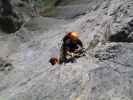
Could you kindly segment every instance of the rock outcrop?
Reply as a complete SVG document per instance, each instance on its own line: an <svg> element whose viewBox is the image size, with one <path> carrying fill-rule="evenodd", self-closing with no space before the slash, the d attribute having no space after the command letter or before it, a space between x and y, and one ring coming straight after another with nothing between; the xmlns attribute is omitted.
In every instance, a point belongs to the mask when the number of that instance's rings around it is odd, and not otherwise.
<svg viewBox="0 0 133 100"><path fill-rule="evenodd" d="M37 13L36 6L35 8L33 1L35 0L31 1L33 0L16 0L18 1L14 0L1 0L0 3L0 26L1 30L7 33L14 33L20 29L22 25L28 21L30 18L31 20L31 17L39 16L38 12L39 13L38 11Z"/></svg>
<svg viewBox="0 0 133 100"><path fill-rule="evenodd" d="M1 0L0 15L0 26L2 30L3 31L9 33L13 33L17 31L20 27L22 23L20 20L20 19L16 12L15 12L11 3L10 0Z"/></svg>

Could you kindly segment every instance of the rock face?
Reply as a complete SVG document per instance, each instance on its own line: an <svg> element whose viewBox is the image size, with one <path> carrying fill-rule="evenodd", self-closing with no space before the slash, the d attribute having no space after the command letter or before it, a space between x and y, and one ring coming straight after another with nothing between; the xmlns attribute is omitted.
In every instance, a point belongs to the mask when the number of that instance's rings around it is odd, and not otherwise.
<svg viewBox="0 0 133 100"><path fill-rule="evenodd" d="M13 9L13 5L12 7L10 0L1 0L1 5L0 10L1 8L0 17L0 26L2 30L8 33L13 33L19 29L22 23L21 21L20 23L20 18L19 17Z"/></svg>
<svg viewBox="0 0 133 100"><path fill-rule="evenodd" d="M20 29L21 25L28 21L31 17L37 16L37 14L36 10L34 6L34 4L32 0L1 0L0 3L0 24L1 30L7 33L14 33L18 30Z"/></svg>
<svg viewBox="0 0 133 100"><path fill-rule="evenodd" d="M31 20L27 23L16 33L11 35L1 36L0 43L1 47L0 58L0 67L3 71L0 71L0 97L6 100L133 100L133 42L133 1L131 0L66 0L61 0L56 4L55 13L48 17L36 17ZM80 37L84 44L85 48L90 48L87 52L85 57L78 58L76 63L70 63L59 65L51 66L48 61L50 57L54 56L58 57L59 53L59 49L61 45L61 41L64 35L70 31L75 31L79 32ZM6 70L9 68L11 70Z"/></svg>

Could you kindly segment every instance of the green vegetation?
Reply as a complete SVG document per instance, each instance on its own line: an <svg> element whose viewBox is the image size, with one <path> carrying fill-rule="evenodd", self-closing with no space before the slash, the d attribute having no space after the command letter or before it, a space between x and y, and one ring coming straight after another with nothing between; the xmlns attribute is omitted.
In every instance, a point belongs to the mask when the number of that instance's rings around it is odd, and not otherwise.
<svg viewBox="0 0 133 100"><path fill-rule="evenodd" d="M41 13L42 16L50 16L54 14L55 14L54 8L55 10L55 3L59 0L41 0L41 4L42 8Z"/></svg>

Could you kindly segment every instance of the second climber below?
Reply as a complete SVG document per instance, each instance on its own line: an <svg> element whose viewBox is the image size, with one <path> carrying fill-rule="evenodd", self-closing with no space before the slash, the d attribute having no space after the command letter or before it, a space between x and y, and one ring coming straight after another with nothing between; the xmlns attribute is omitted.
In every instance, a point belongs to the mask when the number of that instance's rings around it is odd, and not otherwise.
<svg viewBox="0 0 133 100"><path fill-rule="evenodd" d="M63 41L60 52L60 56L59 60L60 64L69 62L73 62L75 60L73 59L77 54L77 56L82 53L83 49L83 44L81 40L79 39L78 34L77 32L70 32L64 36Z"/></svg>

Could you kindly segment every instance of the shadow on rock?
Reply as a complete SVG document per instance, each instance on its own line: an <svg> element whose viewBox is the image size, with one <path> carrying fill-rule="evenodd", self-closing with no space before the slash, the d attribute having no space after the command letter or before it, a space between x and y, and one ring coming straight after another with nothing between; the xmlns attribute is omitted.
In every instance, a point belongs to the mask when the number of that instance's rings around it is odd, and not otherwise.
<svg viewBox="0 0 133 100"><path fill-rule="evenodd" d="M114 42L129 42L129 43L133 42L133 19L129 22L128 22L127 26L124 27L119 31L115 34L110 37L109 41Z"/></svg>
<svg viewBox="0 0 133 100"><path fill-rule="evenodd" d="M7 71L11 71L13 69L13 65L9 62L0 58L0 72Z"/></svg>

